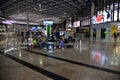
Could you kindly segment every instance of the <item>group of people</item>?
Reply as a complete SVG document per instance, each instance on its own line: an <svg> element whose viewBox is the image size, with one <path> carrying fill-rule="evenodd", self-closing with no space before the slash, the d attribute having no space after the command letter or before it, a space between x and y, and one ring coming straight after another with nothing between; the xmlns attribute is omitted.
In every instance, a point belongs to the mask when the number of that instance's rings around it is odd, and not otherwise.
<svg viewBox="0 0 120 80"><path fill-rule="evenodd" d="M22 43L27 42L27 40L30 36L35 37L41 36L41 34L44 34L40 31L35 31L37 32L33 31L29 31L31 30L25 31L25 30L21 32L21 35Z"/></svg>
<svg viewBox="0 0 120 80"><path fill-rule="evenodd" d="M51 34L46 35L45 33L38 31L40 32L30 31L25 31L21 32L22 39L22 43L24 43L25 39L28 44L28 49L33 49L35 45L39 45L40 46L40 50L41 48L42 50L43 46L47 46L45 47L48 48L48 44L46 43L51 42L54 44L55 48L57 44L59 47L59 48L64 49L64 42L66 42L71 41L72 38L74 38L74 32L72 31L61 31L57 30L55 31L51 31ZM66 40L67 38L67 41Z"/></svg>
<svg viewBox="0 0 120 80"><path fill-rule="evenodd" d="M63 48L64 42L64 38L65 37L61 36L58 38L56 38L54 34L49 34L48 36L42 35L39 39L40 49L44 48L44 47L48 49L48 42L52 42L54 47L56 47L57 42L58 44L60 49L61 47L63 50L64 46Z"/></svg>
<svg viewBox="0 0 120 80"><path fill-rule="evenodd" d="M28 41L28 48L29 50L33 49L35 44L39 45L41 50L43 48L49 49L48 48L48 42L52 42L54 46L58 43L59 47L59 48L64 49L64 45L63 47L64 43L64 38L62 34L59 38L56 38L54 34L51 34L47 36L43 34L41 34L41 36L37 38L35 38L31 35L29 36Z"/></svg>

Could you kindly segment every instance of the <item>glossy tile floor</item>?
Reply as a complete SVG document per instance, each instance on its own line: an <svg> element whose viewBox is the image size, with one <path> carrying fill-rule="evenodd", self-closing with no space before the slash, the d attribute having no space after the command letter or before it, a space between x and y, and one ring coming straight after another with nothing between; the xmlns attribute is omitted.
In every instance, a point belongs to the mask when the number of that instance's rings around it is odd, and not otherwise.
<svg viewBox="0 0 120 80"><path fill-rule="evenodd" d="M12 49L7 50L8 48L6 50L4 54L0 54L0 80L120 80L120 43L118 43L110 42L112 43L100 41L96 41L82 40L80 45L79 48L73 48L57 49L53 49L55 50L51 53L48 52L48 50L39 50L38 48L31 50L33 51L28 51L25 49L20 49L20 46L14 46L14 43L17 44L17 39L16 42L12 43L13 44Z"/></svg>
<svg viewBox="0 0 120 80"><path fill-rule="evenodd" d="M78 62L86 63L87 64L101 67L110 69L118 71L120 71L120 45L119 45L120 43L112 43L96 42L89 42L85 41L87 42L83 42L83 44L81 44L81 50L80 48L78 49L70 48L66 48L63 50L59 49L55 49L51 55L47 50L43 50L35 49L31 51L38 52L49 55L62 58Z"/></svg>
<svg viewBox="0 0 120 80"><path fill-rule="evenodd" d="M39 74L39 73L28 68L10 59L2 55L0 55L0 80L54 80L50 78L45 76L46 75Z"/></svg>

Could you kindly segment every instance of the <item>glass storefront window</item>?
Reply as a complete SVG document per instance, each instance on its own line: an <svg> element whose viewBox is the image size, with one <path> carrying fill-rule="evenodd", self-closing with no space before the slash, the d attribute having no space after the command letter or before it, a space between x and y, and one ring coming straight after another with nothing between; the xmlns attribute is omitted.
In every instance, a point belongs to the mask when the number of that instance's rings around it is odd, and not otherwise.
<svg viewBox="0 0 120 80"><path fill-rule="evenodd" d="M115 10L119 9L118 8L118 3L115 3Z"/></svg>
<svg viewBox="0 0 120 80"><path fill-rule="evenodd" d="M113 3L110 7L110 10L113 10Z"/></svg>
<svg viewBox="0 0 120 80"><path fill-rule="evenodd" d="M113 21L113 17L114 19L113 14L114 13L112 9L111 14L111 21Z"/></svg>
<svg viewBox="0 0 120 80"><path fill-rule="evenodd" d="M90 19L86 19L88 20L85 20L81 22L81 26L91 25L90 24Z"/></svg>
<svg viewBox="0 0 120 80"><path fill-rule="evenodd" d="M120 8L119 10L119 22L120 20Z"/></svg>
<svg viewBox="0 0 120 80"><path fill-rule="evenodd" d="M118 16L117 18L118 14L117 10L115 10L114 13L114 21L117 21Z"/></svg>

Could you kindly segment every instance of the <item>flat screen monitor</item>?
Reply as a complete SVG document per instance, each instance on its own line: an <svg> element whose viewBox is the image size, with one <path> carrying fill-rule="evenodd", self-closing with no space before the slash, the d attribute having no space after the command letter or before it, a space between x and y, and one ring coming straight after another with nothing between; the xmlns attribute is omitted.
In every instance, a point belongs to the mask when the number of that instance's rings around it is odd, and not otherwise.
<svg viewBox="0 0 120 80"><path fill-rule="evenodd" d="M43 21L43 25L52 25L54 22L55 21Z"/></svg>
<svg viewBox="0 0 120 80"><path fill-rule="evenodd" d="M76 21L75 23L74 21L73 27L79 27L80 25L80 21Z"/></svg>

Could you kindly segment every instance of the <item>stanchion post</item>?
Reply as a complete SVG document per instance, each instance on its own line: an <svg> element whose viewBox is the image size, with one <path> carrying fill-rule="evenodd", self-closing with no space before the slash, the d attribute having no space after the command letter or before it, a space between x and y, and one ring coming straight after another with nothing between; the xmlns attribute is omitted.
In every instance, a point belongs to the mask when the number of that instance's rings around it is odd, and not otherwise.
<svg viewBox="0 0 120 80"><path fill-rule="evenodd" d="M81 53L81 39L79 42L80 50Z"/></svg>

